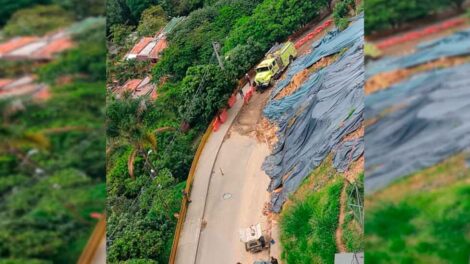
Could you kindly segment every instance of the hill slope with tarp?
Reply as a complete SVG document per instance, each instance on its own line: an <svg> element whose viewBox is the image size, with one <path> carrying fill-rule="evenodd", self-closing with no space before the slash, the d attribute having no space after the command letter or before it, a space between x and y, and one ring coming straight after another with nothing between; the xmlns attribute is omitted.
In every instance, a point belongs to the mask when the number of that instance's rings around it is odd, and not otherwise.
<svg viewBox="0 0 470 264"><path fill-rule="evenodd" d="M387 57L371 63L367 66L366 76L369 77L383 72L387 72L403 68L407 68L423 64L444 57L448 57L466 55L470 54L470 45L468 44L470 40L470 29L466 29L455 33L449 36L436 40L423 43L417 46L415 51L411 54L393 57Z"/></svg>
<svg viewBox="0 0 470 264"><path fill-rule="evenodd" d="M465 63L442 69L434 69L415 74L380 91L370 94L366 99L365 115L370 124L366 129L367 136L366 169L367 173L366 182L366 191L374 191L386 186L394 180L438 163L470 146L469 134L470 130L468 113L470 109L469 92L470 79L468 75L470 64ZM398 68L405 68L422 65L438 59L457 56L466 56L470 50L470 30L464 30L447 37L419 45L415 52L405 56L382 59L367 65L367 72L372 76L377 73L394 71Z"/></svg>
<svg viewBox="0 0 470 264"><path fill-rule="evenodd" d="M362 123L364 71L363 64L363 17L359 15L348 28L343 31L333 30L318 42L312 45L313 51L297 59L290 68L285 77L274 89L270 99L264 110L264 115L279 127L277 135L278 141L271 155L266 158L263 168L271 178L270 192L282 187L281 191L272 192L272 208L274 212L279 212L288 195L296 190L302 182L331 152L335 152L335 163L341 171L347 168L347 164L362 155L363 149L363 139L357 139L353 142L343 141L344 137L359 128ZM299 87L295 92L280 99L275 98L287 85L294 76L324 58L335 54L339 56L335 62L311 74Z"/></svg>
<svg viewBox="0 0 470 264"><path fill-rule="evenodd" d="M310 51L295 60L281 81L274 87L263 113L270 130L267 137L273 147L272 152L264 161L263 168L271 180L269 188L271 194L270 209L275 213L279 213L280 241L283 249L282 258L286 263L333 263L335 254L339 252L359 252L364 249L363 238L363 169L364 159L363 122L364 78L363 55L363 14L350 19L345 30L332 29L322 38L313 43ZM270 135L275 131L275 136Z"/></svg>
<svg viewBox="0 0 470 264"><path fill-rule="evenodd" d="M407 54L399 57L386 57L365 66L367 70L365 109L366 136L365 169L365 203L367 207L365 219L366 241L365 239L366 257L371 263L387 263L392 259L397 263L467 263L470 251L469 228L470 188L468 184L470 177L470 171L468 166L470 141L470 96L469 59L470 37L468 29L418 45ZM404 44L394 48L409 51ZM407 249L403 251L396 251L396 245Z"/></svg>

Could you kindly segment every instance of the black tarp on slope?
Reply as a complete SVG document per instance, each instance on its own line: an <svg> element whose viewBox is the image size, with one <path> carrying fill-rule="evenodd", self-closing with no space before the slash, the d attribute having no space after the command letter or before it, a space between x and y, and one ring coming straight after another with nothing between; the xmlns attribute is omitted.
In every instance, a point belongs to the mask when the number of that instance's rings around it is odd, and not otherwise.
<svg viewBox="0 0 470 264"><path fill-rule="evenodd" d="M470 63L451 68L426 72L415 76L410 79L394 85L387 89L367 96L365 102L365 117L376 122L366 127L365 134L365 165L366 169L365 188L366 193L370 193L386 186L395 180L435 164L469 147L470 143Z"/></svg>
<svg viewBox="0 0 470 264"><path fill-rule="evenodd" d="M366 68L366 78L383 72L387 72L403 68L412 67L444 57L449 57L461 55L466 55L470 54L470 29L466 29L455 33L449 36L421 44L416 47L416 51L411 54L400 56L383 58L377 61L373 61L368 64Z"/></svg>
<svg viewBox="0 0 470 264"><path fill-rule="evenodd" d="M354 131L361 125L363 118L363 103L364 95L363 91L364 79L363 54L363 38L356 38L354 45L347 50L338 61L315 73L293 94L282 99L290 102L289 110L276 117L279 127L278 138L279 140L271 155L266 158L263 168L271 178L270 191L283 187L281 191L272 194L272 211L279 212L289 193L295 191L306 177L314 170L341 141L344 136Z"/></svg>

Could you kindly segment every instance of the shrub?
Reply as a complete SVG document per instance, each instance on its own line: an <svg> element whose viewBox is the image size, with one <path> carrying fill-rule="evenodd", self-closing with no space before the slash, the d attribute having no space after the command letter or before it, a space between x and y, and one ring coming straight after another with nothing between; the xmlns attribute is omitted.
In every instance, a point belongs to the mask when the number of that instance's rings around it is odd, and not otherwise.
<svg viewBox="0 0 470 264"><path fill-rule="evenodd" d="M228 36L223 50L228 51L234 48L238 45L242 45L246 43L250 37L259 42L264 49L268 49L270 45L277 41L279 41L286 37L294 31L310 21L328 7L328 0L312 1L308 1L296 0L292 1L284 0L279 1L269 0L265 0L258 5L251 16L242 17L238 20Z"/></svg>
<svg viewBox="0 0 470 264"><path fill-rule="evenodd" d="M422 18L439 12L446 9L454 8L461 9L461 0L444 0L446 1L436 0L425 1L413 0L401 0L397 1L377 0L369 0L364 2L364 8L368 14L365 17L365 33L369 34L383 30L398 28L399 27L414 20Z"/></svg>
<svg viewBox="0 0 470 264"><path fill-rule="evenodd" d="M181 85L182 91L182 102L187 102L181 104L180 110L180 114L183 120L193 124L198 123L207 124L217 111L226 105L227 100L232 92L235 85L235 80L228 75L226 71L221 70L217 65L203 65L189 68L186 76L183 80Z"/></svg>
<svg viewBox="0 0 470 264"><path fill-rule="evenodd" d="M333 11L333 15L334 21L337 27L341 30L345 29L348 25L348 21L347 17L351 14L351 10L355 10L355 4L354 0L342 0L344 1L339 1L334 7Z"/></svg>
<svg viewBox="0 0 470 264"><path fill-rule="evenodd" d="M260 43L256 42L251 38L249 38L246 44L238 45L236 47L226 54L225 67L230 74L232 75L235 80L241 77L264 56L263 49Z"/></svg>
<svg viewBox="0 0 470 264"><path fill-rule="evenodd" d="M40 5L34 7L20 10L13 14L3 29L4 36L11 37L21 35L42 35L56 29L70 25L73 22L71 14L67 12L60 7L55 5Z"/></svg>
<svg viewBox="0 0 470 264"><path fill-rule="evenodd" d="M137 28L137 31L140 36L152 36L156 34L167 22L167 17L164 11L161 7L157 5L158 6L153 6L143 11L139 24Z"/></svg>

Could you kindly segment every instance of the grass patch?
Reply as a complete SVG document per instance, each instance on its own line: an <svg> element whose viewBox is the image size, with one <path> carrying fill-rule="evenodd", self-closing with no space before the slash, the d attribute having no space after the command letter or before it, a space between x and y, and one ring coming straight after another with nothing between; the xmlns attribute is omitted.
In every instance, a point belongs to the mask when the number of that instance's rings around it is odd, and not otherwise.
<svg viewBox="0 0 470 264"><path fill-rule="evenodd" d="M336 244L334 235L337 227L340 206L339 201L340 194L343 183L342 179L337 178L320 190L307 195L306 199L293 205L283 213L281 221L281 241L283 248L282 258L288 263L294 263L298 264L305 263L333 263L336 250Z"/></svg>
<svg viewBox="0 0 470 264"><path fill-rule="evenodd" d="M362 172L357 181L356 180L357 186L356 190L355 185L351 184L348 185L346 191L347 195L348 195L346 207L345 217L343 225L343 235L342 239L346 246L347 252L362 252L364 249L364 235L363 228L361 222L361 215L363 211L361 212L359 208L354 206L348 206L352 204L355 205L363 205L364 201L363 196L364 192L363 185L364 175ZM359 202L357 198L357 197L359 197Z"/></svg>
<svg viewBox="0 0 470 264"><path fill-rule="evenodd" d="M399 181L382 191L366 198L367 207L365 221L367 234L365 242L367 260L371 263L401 263L467 263L470 252L470 192L468 181L470 177L470 170L465 167L463 155L459 155L432 167L412 175Z"/></svg>
<svg viewBox="0 0 470 264"><path fill-rule="evenodd" d="M332 165L332 160L330 156L306 178L297 192L293 194L285 205L280 218L282 257L286 264L334 263L334 255L337 251L335 237L335 232L338 226L338 221L340 206L340 196L343 184L343 176L334 169Z"/></svg>

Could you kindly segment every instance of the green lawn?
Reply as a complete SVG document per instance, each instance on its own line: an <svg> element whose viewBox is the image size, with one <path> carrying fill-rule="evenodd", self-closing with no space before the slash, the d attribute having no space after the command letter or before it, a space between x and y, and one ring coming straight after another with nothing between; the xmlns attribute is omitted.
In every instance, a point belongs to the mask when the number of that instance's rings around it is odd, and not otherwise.
<svg viewBox="0 0 470 264"><path fill-rule="evenodd" d="M342 238L348 252L362 252L364 249L364 234L362 230L362 226L360 222L361 213L359 208L351 205L355 205L364 204L363 197L363 180L364 174L362 173L357 181L359 187L356 189L353 184L348 184L346 191L348 196L345 217L343 225L343 236ZM359 197L359 202L357 201L357 197ZM358 191L359 195L356 194Z"/></svg>
<svg viewBox="0 0 470 264"><path fill-rule="evenodd" d="M470 254L470 186L467 181L470 177L470 170L465 167L463 156L457 156L433 167L417 173L397 182L379 193L367 197L365 222L366 238L366 258L369 263L406 264L464 263L468 263Z"/></svg>
<svg viewBox="0 0 470 264"><path fill-rule="evenodd" d="M338 220L340 208L340 196L344 181L343 175L335 170L332 165L331 158L329 158L316 169L312 173L303 183L296 193L293 194L285 205L280 220L281 235L282 257L287 264L333 263L335 254L337 250L335 238L335 232L338 226ZM355 228L348 228L344 232L343 240L347 238L347 247L357 248L362 246L362 231ZM348 213L346 216L346 226L355 224L354 218L348 219Z"/></svg>

